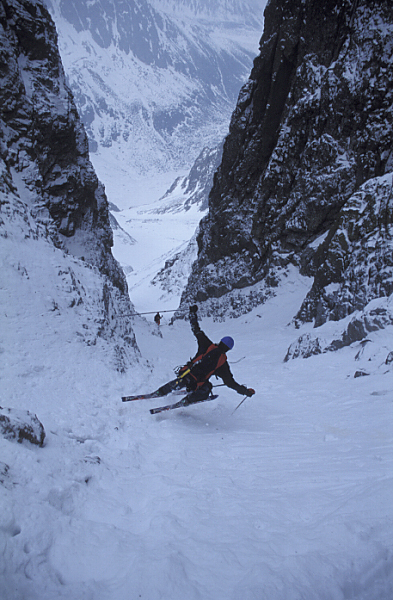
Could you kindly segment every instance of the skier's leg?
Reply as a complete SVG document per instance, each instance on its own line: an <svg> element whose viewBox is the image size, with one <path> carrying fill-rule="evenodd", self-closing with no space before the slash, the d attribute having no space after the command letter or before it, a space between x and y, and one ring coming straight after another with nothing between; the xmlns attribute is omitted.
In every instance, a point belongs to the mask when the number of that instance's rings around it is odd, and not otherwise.
<svg viewBox="0 0 393 600"><path fill-rule="evenodd" d="M179 379L175 379L165 384L158 389L157 392L159 396L165 396L169 394L176 389L180 389L186 385L186 383L182 378L179 382Z"/></svg>
<svg viewBox="0 0 393 600"><path fill-rule="evenodd" d="M185 401L184 405L188 405L194 403L203 401L207 399L211 391L213 386L210 382L205 382L201 387L194 391L189 393L184 399Z"/></svg>

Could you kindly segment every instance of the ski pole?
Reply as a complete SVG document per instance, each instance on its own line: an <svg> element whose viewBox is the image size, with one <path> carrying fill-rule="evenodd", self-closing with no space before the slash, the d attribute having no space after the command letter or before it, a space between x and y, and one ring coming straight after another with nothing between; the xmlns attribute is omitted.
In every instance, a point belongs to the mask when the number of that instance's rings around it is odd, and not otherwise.
<svg viewBox="0 0 393 600"><path fill-rule="evenodd" d="M232 414L233 415L234 413L241 405L246 399L248 396L246 395L234 410Z"/></svg>
<svg viewBox="0 0 393 600"><path fill-rule="evenodd" d="M245 356L241 358L236 361L231 361L231 364L237 364L246 358Z"/></svg>

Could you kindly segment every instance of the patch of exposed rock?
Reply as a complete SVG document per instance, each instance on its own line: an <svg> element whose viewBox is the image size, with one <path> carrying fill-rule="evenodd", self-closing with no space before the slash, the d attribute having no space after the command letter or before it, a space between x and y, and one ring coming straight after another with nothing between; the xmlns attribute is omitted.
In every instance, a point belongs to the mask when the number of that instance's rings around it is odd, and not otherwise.
<svg viewBox="0 0 393 600"><path fill-rule="evenodd" d="M19 410L12 408L6 408L0 407L0 432L2 436L11 441L16 441L20 443L27 441L34 445L43 446L45 438L45 431L43 425L36 416L28 411ZM7 473L8 469L7 465L4 465L3 472L4 477Z"/></svg>

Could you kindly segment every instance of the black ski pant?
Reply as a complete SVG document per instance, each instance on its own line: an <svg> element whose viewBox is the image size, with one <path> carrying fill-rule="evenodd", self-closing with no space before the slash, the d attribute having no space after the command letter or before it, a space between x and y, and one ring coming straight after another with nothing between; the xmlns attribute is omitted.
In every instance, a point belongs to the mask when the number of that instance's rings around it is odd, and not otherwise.
<svg viewBox="0 0 393 600"><path fill-rule="evenodd" d="M161 396L165 396L171 393L172 391L182 389L182 388L187 386L187 382L184 377L183 379L176 379L171 381L160 387L157 391L158 395Z"/></svg>
<svg viewBox="0 0 393 600"><path fill-rule="evenodd" d="M207 381L195 391L189 391L186 397L187 401L187 404L191 404L195 402L200 402L207 399L213 387L211 383ZM158 390L159 396L163 396L167 395L173 391L186 387L189 382L186 377L182 379L177 379L173 380L162 386Z"/></svg>
<svg viewBox="0 0 393 600"><path fill-rule="evenodd" d="M203 401L207 399L211 392L213 385L208 381L196 390L189 392L185 398L185 405Z"/></svg>

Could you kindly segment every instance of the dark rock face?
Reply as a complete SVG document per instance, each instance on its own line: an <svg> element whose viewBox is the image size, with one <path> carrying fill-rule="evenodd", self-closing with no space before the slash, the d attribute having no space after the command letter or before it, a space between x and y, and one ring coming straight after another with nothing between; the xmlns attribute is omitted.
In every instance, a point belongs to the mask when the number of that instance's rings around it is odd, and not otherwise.
<svg viewBox="0 0 393 600"><path fill-rule="evenodd" d="M5 244L3 270L12 269L15 260L24 279L36 290L46 289L49 297L53 297L53 311L69 311L70 320L77 319L80 307L84 334L81 338L90 346L104 339L119 371L125 371L139 354L132 326L126 316L133 311L124 274L111 252L112 240L107 199L89 160L87 139L70 91L66 85L57 45L56 31L50 15L39 0L3 0L0 4L0 164L0 241ZM29 246L37 264L25 266L26 258L21 247L26 239L39 244ZM9 293L26 293L26 288L21 289L16 285ZM57 269L52 266L54 253L59 260ZM40 278L40 267L47 277ZM15 296L16 303L21 301Z"/></svg>
<svg viewBox="0 0 393 600"><path fill-rule="evenodd" d="M392 251L393 89L393 14L389 0L345 2L334 0L271 0L265 10L265 28L261 43L261 49L248 82L241 91L209 200L210 214L203 220L198 240L199 255L183 298L184 302L217 298L215 309L237 295L235 291L272 278L275 282L288 264L296 264L303 274L315 277L313 289L298 315L299 320L316 320L317 325L328 319L338 319L365 305L372 298L392 293ZM370 238L373 244L372 267L368 267ZM326 287L336 284L334 294Z"/></svg>
<svg viewBox="0 0 393 600"><path fill-rule="evenodd" d="M337 220L324 243L319 247L313 260L315 265L314 283L297 316L297 320L304 321L315 319L315 326L321 325L329 319L338 320L357 310L362 310L373 298L386 297L393 293L393 246L392 239L393 207L392 174L382 177L377 177L368 181L346 203L339 213Z"/></svg>
<svg viewBox="0 0 393 600"><path fill-rule="evenodd" d="M45 431L43 426L36 416L27 411L18 410L9 408L4 408L0 407L0 432L2 436L11 441L16 441L20 443L27 441L35 445L42 447L45 439Z"/></svg>
<svg viewBox="0 0 393 600"><path fill-rule="evenodd" d="M75 255L98 267L122 292L126 292L126 283L123 273L111 254L112 238L106 196L89 160L87 139L76 109L71 92L67 87L57 47L57 34L50 15L41 3L28 0L4 0L0 6L0 114L3 136L1 144L0 155L4 165L3 178L6 188L12 179L20 179L29 189L34 198L37 212L48 212L56 230L57 241L61 243Z"/></svg>

